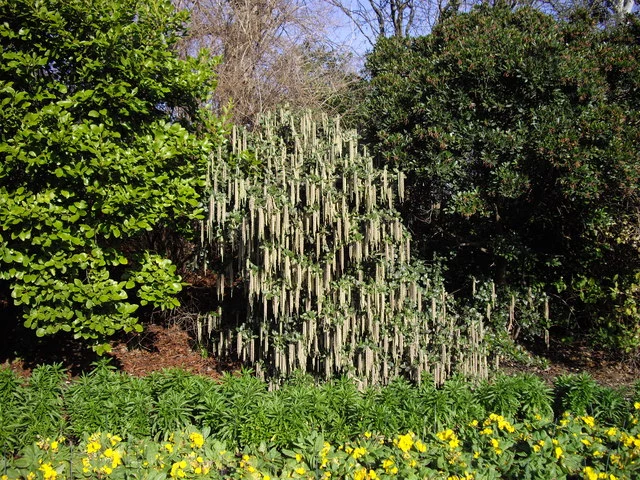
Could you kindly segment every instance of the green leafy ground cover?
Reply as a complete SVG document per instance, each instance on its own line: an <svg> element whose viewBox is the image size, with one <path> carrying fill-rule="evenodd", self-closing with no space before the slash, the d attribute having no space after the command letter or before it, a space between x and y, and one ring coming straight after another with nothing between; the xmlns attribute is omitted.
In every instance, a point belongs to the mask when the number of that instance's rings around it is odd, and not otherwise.
<svg viewBox="0 0 640 480"><path fill-rule="evenodd" d="M61 366L39 366L26 381L8 369L0 369L0 438L5 457L3 468L7 478L190 478L481 478L634 478L638 470L637 458L640 454L640 428L637 424L640 392L603 388L585 375L560 377L552 389L534 375L502 376L475 385L460 378L449 379L440 389L427 382L417 387L402 380L360 391L352 380L337 380L317 385L307 377L297 377L274 391L249 374L227 375L219 382L173 369L141 378L127 376L102 363L91 373L70 381Z"/></svg>

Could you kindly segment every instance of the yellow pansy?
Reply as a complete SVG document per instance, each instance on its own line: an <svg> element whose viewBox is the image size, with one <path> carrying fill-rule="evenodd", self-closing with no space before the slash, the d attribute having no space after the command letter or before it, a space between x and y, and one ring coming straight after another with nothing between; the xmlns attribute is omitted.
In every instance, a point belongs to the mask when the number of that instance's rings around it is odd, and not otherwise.
<svg viewBox="0 0 640 480"><path fill-rule="evenodd" d="M413 440L412 436L409 432L408 434L398 436L397 443L398 448L404 452L406 452L405 453L409 451L413 445Z"/></svg>
<svg viewBox="0 0 640 480"><path fill-rule="evenodd" d="M199 448L201 448L204 444L204 439L203 435L197 432L194 432L189 435L189 437L192 447Z"/></svg>
<svg viewBox="0 0 640 480"><path fill-rule="evenodd" d="M460 445L460 441L455 433L452 429L447 429L436 434L436 435L440 440L448 443L450 448L454 449Z"/></svg>
<svg viewBox="0 0 640 480"><path fill-rule="evenodd" d="M591 467L584 467L583 472L585 480L596 480L598 479L598 475L596 471Z"/></svg>
<svg viewBox="0 0 640 480"><path fill-rule="evenodd" d="M563 451L561 447L557 446L554 449L554 454L557 459L560 459L563 455Z"/></svg>
<svg viewBox="0 0 640 480"><path fill-rule="evenodd" d="M44 478L44 480L55 480L58 475L58 474L50 463L43 463L38 470L42 471L42 475Z"/></svg>
<svg viewBox="0 0 640 480"><path fill-rule="evenodd" d="M170 471L170 476L173 478L182 478L186 477L186 472L185 474L184 470L187 466L187 465L186 461L182 460L183 461L173 463L173 464Z"/></svg>
<svg viewBox="0 0 640 480"><path fill-rule="evenodd" d="M367 472L366 468L362 468L358 470L357 470L354 475L354 480L366 480L367 476Z"/></svg>
<svg viewBox="0 0 640 480"><path fill-rule="evenodd" d="M582 416L581 419L585 424L591 428L594 428L595 426L595 421L594 417L590 416Z"/></svg>
<svg viewBox="0 0 640 480"><path fill-rule="evenodd" d="M352 453L352 457L357 460L359 458L360 458L368 453L367 452L366 448L362 447L358 447L354 449Z"/></svg>
<svg viewBox="0 0 640 480"><path fill-rule="evenodd" d="M87 445L86 450L88 454L91 454L101 450L102 447L100 442L97 440L91 440Z"/></svg>

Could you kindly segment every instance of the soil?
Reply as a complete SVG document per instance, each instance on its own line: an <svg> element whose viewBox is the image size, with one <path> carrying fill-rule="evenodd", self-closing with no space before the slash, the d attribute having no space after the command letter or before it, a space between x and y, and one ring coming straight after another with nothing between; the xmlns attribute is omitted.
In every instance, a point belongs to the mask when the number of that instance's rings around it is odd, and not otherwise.
<svg viewBox="0 0 640 480"><path fill-rule="evenodd" d="M529 352L537 360L529 363L503 362L500 366L505 373L512 373L525 372L535 374L543 378L548 384L552 384L557 377L562 375L587 373L601 385L616 388L622 388L631 387L640 380L640 365L636 359L630 356L626 357L616 355L609 351L598 349L591 345L584 339L567 341L565 340L551 339L549 347L531 346Z"/></svg>
<svg viewBox="0 0 640 480"><path fill-rule="evenodd" d="M195 344L186 330L177 325L164 325L152 324L146 326L143 333L123 335L111 342L111 352L104 354L117 369L132 375L141 376L165 369L180 368L195 374L216 378L220 377L224 372L233 372L240 369L240 365L219 362L214 358L196 349ZM33 332L15 324L0 341L0 367L9 366L23 376L29 376L33 368L41 364L61 363L72 378L91 371L94 363L100 360L99 356L87 346L65 334L58 334L52 337L36 338Z"/></svg>
<svg viewBox="0 0 640 480"><path fill-rule="evenodd" d="M133 375L142 376L162 369L181 368L194 373L218 379L224 372L233 372L240 369L240 365L224 363L197 350L189 332L177 325L168 325L148 324L143 333L122 336L111 343L112 351L108 354L112 364L122 371ZM614 356L610 353L597 349L583 341L562 342L558 340L552 340L549 348L534 346L529 347L537 360L532 362L501 362L501 369L507 373L527 372L538 375L551 384L557 376L567 374L588 373L600 384L611 387L629 387L640 380L640 365L635 361ZM0 365L9 366L23 375L28 375L35 366L42 363L61 363L73 377L92 370L92 363L100 358L90 349L69 337L61 335L51 338L36 338L32 331L15 324L0 341Z"/></svg>

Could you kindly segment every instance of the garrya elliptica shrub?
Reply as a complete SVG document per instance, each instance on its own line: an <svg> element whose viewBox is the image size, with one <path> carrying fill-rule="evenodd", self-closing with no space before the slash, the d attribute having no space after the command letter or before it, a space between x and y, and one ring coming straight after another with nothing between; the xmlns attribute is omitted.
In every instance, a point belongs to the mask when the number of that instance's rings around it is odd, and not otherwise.
<svg viewBox="0 0 640 480"><path fill-rule="evenodd" d="M253 364L260 377L283 378L297 369L325 379L342 374L362 380L362 385L384 383L400 375L419 382L427 374L440 384L454 371L481 377L486 376L489 351L486 346L483 314L463 316L457 314L437 272L411 258L411 237L394 205L404 200L404 173L376 168L372 158L359 148L355 131L342 130L339 119L319 118L282 111L263 118L252 133L233 131L231 158L220 150L211 157L208 178L210 189L208 220L202 223L203 267L216 271L216 293L221 303L217 312L201 316L198 331L211 342L215 354ZM231 306L230 297L241 298L246 310Z"/></svg>

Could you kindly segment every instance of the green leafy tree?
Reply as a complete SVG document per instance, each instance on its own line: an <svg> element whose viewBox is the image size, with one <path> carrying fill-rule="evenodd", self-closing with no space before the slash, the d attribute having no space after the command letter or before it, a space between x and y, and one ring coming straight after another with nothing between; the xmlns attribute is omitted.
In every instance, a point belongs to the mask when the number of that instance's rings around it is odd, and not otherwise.
<svg viewBox="0 0 640 480"><path fill-rule="evenodd" d="M164 0L5 0L0 3L0 278L8 284L16 304L23 306L25 325L36 330L38 335L52 334L60 330L71 331L78 338L99 340L120 330L141 329L134 313L141 304L168 309L178 304L175 295L183 287L175 266L158 251L144 249L144 235L163 228L188 234L192 221L201 215L200 201L208 152L221 133L220 123L205 114L201 107L214 87L211 72L216 60L203 57L180 60L171 48L184 33L185 17Z"/></svg>
<svg viewBox="0 0 640 480"><path fill-rule="evenodd" d="M421 241L425 256L434 251L448 259L450 280L459 287L473 275L493 278L498 284L516 286L543 284L561 291L563 301L590 326L597 324L612 332L632 331L638 343L638 315L634 315L640 257L638 247L638 226L640 166L639 42L640 24L634 17L610 30L599 30L587 15L576 15L572 22L561 22L532 8L512 9L496 6L450 17L437 26L429 36L412 39L381 39L367 64L372 79L367 107L370 122L368 135L380 159L411 172L407 217Z"/></svg>

